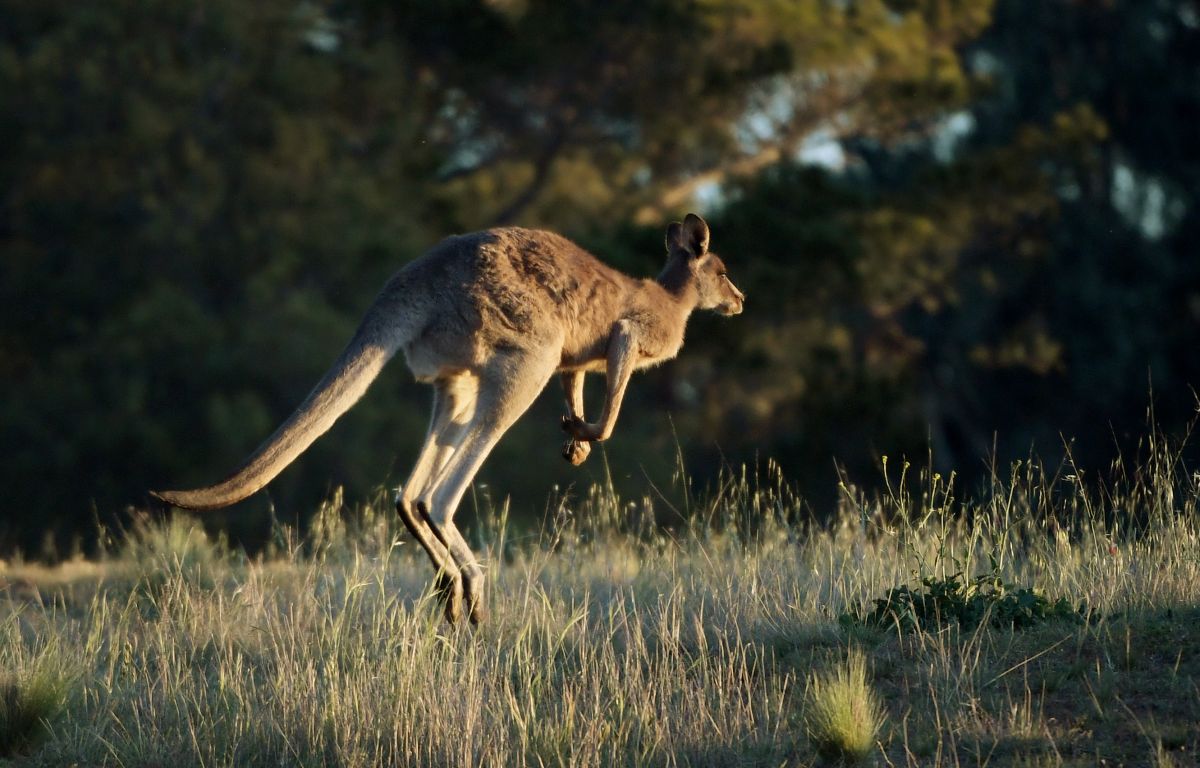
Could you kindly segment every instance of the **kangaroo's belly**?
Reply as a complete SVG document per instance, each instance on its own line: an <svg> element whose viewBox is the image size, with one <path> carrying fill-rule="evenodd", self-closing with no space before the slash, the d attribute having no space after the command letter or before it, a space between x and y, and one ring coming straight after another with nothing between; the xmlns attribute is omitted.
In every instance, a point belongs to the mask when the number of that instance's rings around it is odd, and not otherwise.
<svg viewBox="0 0 1200 768"><path fill-rule="evenodd" d="M559 372L585 372L602 373L607 371L607 361L605 358L591 359L575 359L564 356L561 360L558 369Z"/></svg>

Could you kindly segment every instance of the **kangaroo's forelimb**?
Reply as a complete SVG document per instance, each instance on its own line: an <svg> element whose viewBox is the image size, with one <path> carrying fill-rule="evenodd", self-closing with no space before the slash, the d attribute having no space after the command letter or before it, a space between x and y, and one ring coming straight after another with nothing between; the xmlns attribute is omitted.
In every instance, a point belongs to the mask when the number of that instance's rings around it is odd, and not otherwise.
<svg viewBox="0 0 1200 768"><path fill-rule="evenodd" d="M564 392L569 415L580 419L584 418L584 391L585 371L573 370L562 373L560 377Z"/></svg>
<svg viewBox="0 0 1200 768"><path fill-rule="evenodd" d="M585 371L573 370L562 373L560 377L566 399L568 413L563 420L564 430L572 419L585 420L583 399ZM571 437L564 444L562 448L562 455L571 465L579 466L586 460L591 451L590 443Z"/></svg>
<svg viewBox="0 0 1200 768"><path fill-rule="evenodd" d="M606 395L600 418L596 423L588 423L580 416L572 416L570 420L564 423L564 427L577 441L605 441L612 435L626 388L637 363L637 330L630 320L621 320L614 325L607 352Z"/></svg>

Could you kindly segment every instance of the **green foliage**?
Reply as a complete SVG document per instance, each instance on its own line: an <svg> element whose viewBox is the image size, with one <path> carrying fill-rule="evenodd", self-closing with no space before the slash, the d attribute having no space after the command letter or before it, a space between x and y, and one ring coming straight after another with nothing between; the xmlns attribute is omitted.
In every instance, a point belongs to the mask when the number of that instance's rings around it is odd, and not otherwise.
<svg viewBox="0 0 1200 768"><path fill-rule="evenodd" d="M838 618L844 626L868 625L887 629L896 628L903 632L920 630L929 631L945 625L955 625L970 630L985 622L994 628L1027 629L1049 620L1084 621L1086 610L1074 608L1064 596L1054 601L1033 587L1016 587L1005 582L995 569L990 572L966 580L960 572L941 578L926 576L921 579L922 588L912 589L906 585L892 587L883 598L874 599L872 608L853 607Z"/></svg>
<svg viewBox="0 0 1200 768"><path fill-rule="evenodd" d="M202 483L228 470L300 400L349 336L361 312L388 274L442 235L508 219L608 237L700 172L726 173L728 163L746 155L741 121L776 90L828 101L821 113L794 120L772 142L794 148L811 122L853 99L839 82L809 78L816 69L843 68L889 92L916 75L933 29L942 48L978 33L920 6L896 26L879 5L862 18L829 3L556 2L351 3L209 2L201 12L162 0L92 6L12 0L0 40L0 90L8 96L0 120L0 187L0 372L8 395L0 406L5 495L0 540L37 550L48 526L59 545L69 544L97 513L107 523L151 486ZM342 482L360 495L399 474L424 427L427 394L390 374L350 420L271 486L272 497L287 518ZM650 216L658 233L638 250L637 272L653 273L661 258L661 226L686 200ZM903 76L863 67L863 59L884 48L907 65ZM514 481L544 498L544 472ZM510 455L528 454L532 431Z"/></svg>
<svg viewBox="0 0 1200 768"><path fill-rule="evenodd" d="M885 713L877 695L868 682L866 657L861 650L849 649L846 662L823 674L815 674L810 679L806 698L805 717L806 734L813 747L823 759L841 764L859 764L874 750L877 737L884 723Z"/></svg>
<svg viewBox="0 0 1200 768"><path fill-rule="evenodd" d="M64 552L158 485L208 483L237 463L298 403L342 346L385 276L444 235L504 221L562 229L619 267L647 276L661 266L663 222L706 204L716 247L751 298L737 321L696 318L683 357L633 386L627 410L673 415L622 421L610 456L613 481L670 473L677 435L691 472L711 480L723 464L771 454L818 489L810 501L821 516L834 509L831 455L854 477L869 476L877 453L920 455L931 443L937 461L966 468L993 448L1000 460L1059 448L1058 434L1076 434L1093 464L1142 425L1149 375L1163 424L1185 423L1200 374L1193 336L1197 310L1200 174L1194 138L1198 33L1188 2L1047 4L1035 0L685 1L488 0L206 3L201 11L169 0L92 4L5 0L0 38L0 354L1 548ZM331 488L345 485L350 500L401 481L426 421L427 393L391 370L354 412L268 489L280 518L304 517ZM515 497L517 518L541 508L549 485L602 480L603 470L567 471L555 463L552 397L506 438L480 479ZM239 540L264 540L268 516L237 513L224 520ZM799 165L821 136L835 167Z"/></svg>

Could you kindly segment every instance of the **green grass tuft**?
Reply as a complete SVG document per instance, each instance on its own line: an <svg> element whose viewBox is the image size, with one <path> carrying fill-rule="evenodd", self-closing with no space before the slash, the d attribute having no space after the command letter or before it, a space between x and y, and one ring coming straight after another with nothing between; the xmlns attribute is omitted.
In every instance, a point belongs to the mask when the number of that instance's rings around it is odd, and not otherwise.
<svg viewBox="0 0 1200 768"><path fill-rule="evenodd" d="M877 737L884 721L884 712L876 694L867 681L866 658L860 650L850 649L845 663L823 674L814 675L810 680L805 717L807 737L821 758L843 764L856 764L862 762L874 749Z"/></svg>
<svg viewBox="0 0 1200 768"><path fill-rule="evenodd" d="M69 677L58 654L51 651L44 651L23 671L5 673L0 678L0 757L9 757L29 752L40 744L49 731L49 724L64 708L69 686Z"/></svg>

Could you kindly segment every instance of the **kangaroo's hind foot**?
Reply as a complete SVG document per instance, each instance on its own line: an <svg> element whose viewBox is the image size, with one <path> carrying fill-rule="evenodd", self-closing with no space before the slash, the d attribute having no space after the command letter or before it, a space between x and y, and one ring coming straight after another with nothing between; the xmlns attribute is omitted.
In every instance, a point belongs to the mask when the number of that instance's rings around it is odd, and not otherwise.
<svg viewBox="0 0 1200 768"><path fill-rule="evenodd" d="M461 617L464 591L462 573L440 538L436 536L427 521L410 501L402 497L396 500L397 513L410 533L426 552L432 562L436 572L434 588L439 600L443 603L445 618L452 625L457 624Z"/></svg>

